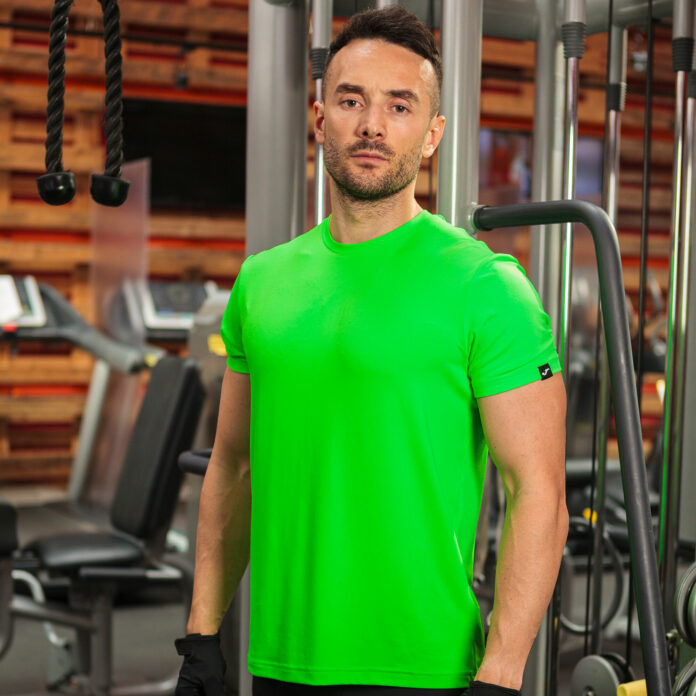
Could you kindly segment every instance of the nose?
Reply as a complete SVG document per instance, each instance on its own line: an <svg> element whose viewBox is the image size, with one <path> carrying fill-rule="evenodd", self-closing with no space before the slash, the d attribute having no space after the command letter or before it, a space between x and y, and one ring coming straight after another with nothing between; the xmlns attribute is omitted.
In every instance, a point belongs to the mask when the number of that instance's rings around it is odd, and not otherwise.
<svg viewBox="0 0 696 696"><path fill-rule="evenodd" d="M386 134L386 131L382 111L377 105L371 105L364 109L358 127L358 134L361 138L372 139L383 139Z"/></svg>

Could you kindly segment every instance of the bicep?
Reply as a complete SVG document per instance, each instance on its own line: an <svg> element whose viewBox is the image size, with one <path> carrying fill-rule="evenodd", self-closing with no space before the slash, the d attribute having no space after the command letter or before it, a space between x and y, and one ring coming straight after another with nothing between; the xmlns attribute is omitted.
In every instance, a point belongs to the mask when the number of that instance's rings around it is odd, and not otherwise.
<svg viewBox="0 0 696 696"><path fill-rule="evenodd" d="M521 387L491 396L480 398L478 402L484 432L493 460L499 470L509 496L526 491L555 490L560 493L565 488L565 436L566 396L564 383L561 375L557 374L546 380L536 381Z"/></svg>
<svg viewBox="0 0 696 696"><path fill-rule="evenodd" d="M241 459L248 460L249 454L250 424L250 374L236 372L228 368L225 373L223 378L216 434L213 452L213 458L228 462Z"/></svg>

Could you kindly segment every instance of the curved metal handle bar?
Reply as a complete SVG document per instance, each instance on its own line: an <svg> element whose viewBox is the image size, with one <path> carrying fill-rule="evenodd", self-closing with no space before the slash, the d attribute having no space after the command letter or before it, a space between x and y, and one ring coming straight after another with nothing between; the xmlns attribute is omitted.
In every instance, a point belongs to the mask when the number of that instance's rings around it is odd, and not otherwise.
<svg viewBox="0 0 696 696"><path fill-rule="evenodd" d="M648 496L648 487L641 430L618 238L609 216L599 206L583 201L569 200L494 207L479 207L473 211L472 220L476 229L483 230L505 227L580 222L590 230L594 242L597 261L616 425L629 534L631 561L633 565L642 648L649 696L671 696L671 685L656 556Z"/></svg>

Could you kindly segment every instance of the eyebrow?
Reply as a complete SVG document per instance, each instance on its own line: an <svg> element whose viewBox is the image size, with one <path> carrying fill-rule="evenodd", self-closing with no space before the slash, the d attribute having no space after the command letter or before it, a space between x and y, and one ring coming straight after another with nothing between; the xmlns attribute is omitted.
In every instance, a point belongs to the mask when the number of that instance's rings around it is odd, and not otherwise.
<svg viewBox="0 0 696 696"><path fill-rule="evenodd" d="M420 101L417 95L412 90L406 89L395 89L391 90L388 90L384 93L392 97L404 99L413 103L419 103ZM340 83L336 88L335 92L338 94L352 93L357 94L364 95L364 88L358 85L347 83Z"/></svg>

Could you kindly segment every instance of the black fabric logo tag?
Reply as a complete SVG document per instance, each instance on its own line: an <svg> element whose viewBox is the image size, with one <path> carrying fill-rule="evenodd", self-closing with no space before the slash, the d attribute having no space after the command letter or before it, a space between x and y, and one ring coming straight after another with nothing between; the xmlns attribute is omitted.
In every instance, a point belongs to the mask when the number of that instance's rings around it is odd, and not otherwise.
<svg viewBox="0 0 696 696"><path fill-rule="evenodd" d="M549 364L548 363L538 367L539 373L540 371L541 381L550 378L553 374Z"/></svg>

